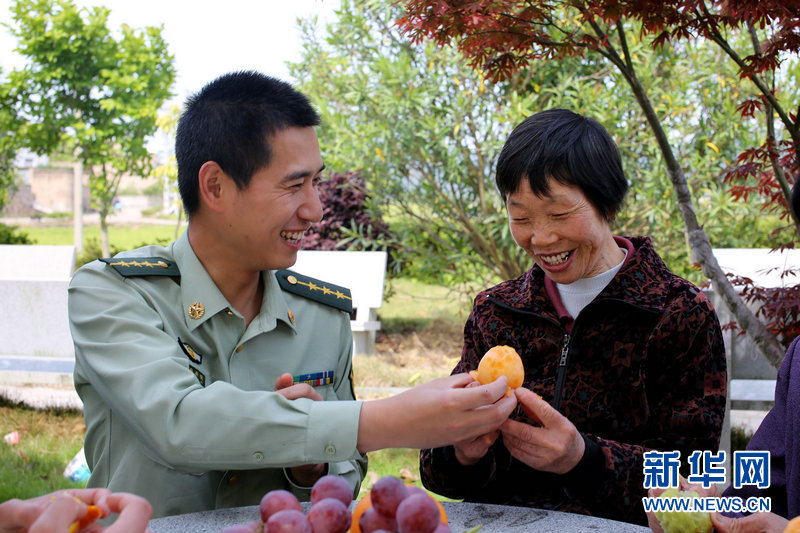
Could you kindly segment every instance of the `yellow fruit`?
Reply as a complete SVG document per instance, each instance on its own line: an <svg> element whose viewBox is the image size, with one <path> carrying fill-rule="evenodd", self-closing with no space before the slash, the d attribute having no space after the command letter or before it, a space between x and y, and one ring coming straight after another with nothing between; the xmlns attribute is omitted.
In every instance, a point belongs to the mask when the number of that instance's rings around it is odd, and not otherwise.
<svg viewBox="0 0 800 533"><path fill-rule="evenodd" d="M692 512L681 512L655 511L654 514L658 521L664 533L710 533L713 529L713 525L710 517L710 513L698 511ZM700 496L696 491L683 491L672 486L662 493L660 497L667 498L696 498Z"/></svg>
<svg viewBox="0 0 800 533"><path fill-rule="evenodd" d="M791 519L782 533L800 533L800 516Z"/></svg>
<svg viewBox="0 0 800 533"><path fill-rule="evenodd" d="M513 347L502 345L490 348L481 359L476 374L470 374L481 383L485 385L494 381L503 374L508 378L508 389L507 393L510 394L511 390L519 387L523 384L524 376L524 369L522 361L519 355Z"/></svg>

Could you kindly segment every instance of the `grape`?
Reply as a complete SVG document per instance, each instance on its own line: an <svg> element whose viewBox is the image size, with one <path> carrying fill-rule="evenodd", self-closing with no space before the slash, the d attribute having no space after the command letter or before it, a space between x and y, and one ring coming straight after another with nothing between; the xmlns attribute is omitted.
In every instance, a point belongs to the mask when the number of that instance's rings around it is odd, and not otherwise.
<svg viewBox="0 0 800 533"><path fill-rule="evenodd" d="M393 532L397 531L397 525L395 519L387 517L381 514L373 507L370 507L364 511L359 520L359 526L362 533L375 533L382 530Z"/></svg>
<svg viewBox="0 0 800 533"><path fill-rule="evenodd" d="M351 525L351 516L348 507L344 505L341 501L335 498L325 498L313 504L310 508L307 519L311 526L313 533L346 533Z"/></svg>
<svg viewBox="0 0 800 533"><path fill-rule="evenodd" d="M335 498L344 503L345 507L349 507L353 497L353 490L347 482L343 478L333 475L325 475L318 479L313 485L310 498L311 503L313 504L326 498Z"/></svg>
<svg viewBox="0 0 800 533"><path fill-rule="evenodd" d="M451 533L451 529L450 529L449 525L443 522L440 522L436 529L435 529L433 533Z"/></svg>
<svg viewBox="0 0 800 533"><path fill-rule="evenodd" d="M264 529L264 533L312 533L311 526L303 513L293 509L286 509L277 512L272 515L266 523Z"/></svg>
<svg viewBox="0 0 800 533"><path fill-rule="evenodd" d="M259 506L260 515L263 522L267 522L270 516L281 510L290 509L302 512L302 507L296 496L287 490L279 489L267 492L263 497Z"/></svg>
<svg viewBox="0 0 800 533"><path fill-rule="evenodd" d="M422 488L416 485L410 485L408 486L407 487L407 496L409 496L413 494L423 494L427 496L428 496L428 493Z"/></svg>
<svg viewBox="0 0 800 533"><path fill-rule="evenodd" d="M390 476L384 476L377 481L373 486L370 492L370 496L372 505L378 512L387 517L394 519L397 507L407 496L408 492L405 485L400 479Z"/></svg>
<svg viewBox="0 0 800 533"><path fill-rule="evenodd" d="M656 511L654 514L661 526L664 533L701 532L705 533L712 531L712 524L709 512L678 512ZM700 497L696 491L681 491L675 487L671 487L662 493L660 497Z"/></svg>
<svg viewBox="0 0 800 533"><path fill-rule="evenodd" d="M415 493L403 500L397 508L396 516L399 533L432 533L440 523L440 515L438 507L433 499L426 494Z"/></svg>

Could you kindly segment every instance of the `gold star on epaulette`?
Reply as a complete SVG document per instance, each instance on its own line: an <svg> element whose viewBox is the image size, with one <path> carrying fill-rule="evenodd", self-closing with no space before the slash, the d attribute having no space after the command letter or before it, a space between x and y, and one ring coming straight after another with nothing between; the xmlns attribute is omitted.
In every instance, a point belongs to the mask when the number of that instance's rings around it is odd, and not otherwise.
<svg viewBox="0 0 800 533"><path fill-rule="evenodd" d="M280 285L283 289L293 293L339 309L348 313L352 313L352 298L350 292L347 288L324 282L287 270L276 271L276 277Z"/></svg>
<svg viewBox="0 0 800 533"><path fill-rule="evenodd" d="M179 277L180 273L177 266L174 262L158 257L146 257L142 258L103 258L99 260L104 262L115 269L119 274L126 277L137 276L164 276Z"/></svg>

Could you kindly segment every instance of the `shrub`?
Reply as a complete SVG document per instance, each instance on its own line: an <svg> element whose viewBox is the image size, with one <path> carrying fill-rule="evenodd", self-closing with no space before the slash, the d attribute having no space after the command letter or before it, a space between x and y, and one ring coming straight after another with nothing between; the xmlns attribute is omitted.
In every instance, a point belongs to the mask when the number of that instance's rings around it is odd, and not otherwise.
<svg viewBox="0 0 800 533"><path fill-rule="evenodd" d="M19 232L17 226L10 226L0 223L0 244L35 244L26 233Z"/></svg>
<svg viewBox="0 0 800 533"><path fill-rule="evenodd" d="M301 245L304 249L315 250L373 249L388 236L388 227L379 219L374 216L369 208L369 196L363 179L358 172L349 172L345 174L333 173L327 179L319 184L320 199L323 207L323 220L311 227L302 240ZM353 239L354 232L358 234L359 238Z"/></svg>

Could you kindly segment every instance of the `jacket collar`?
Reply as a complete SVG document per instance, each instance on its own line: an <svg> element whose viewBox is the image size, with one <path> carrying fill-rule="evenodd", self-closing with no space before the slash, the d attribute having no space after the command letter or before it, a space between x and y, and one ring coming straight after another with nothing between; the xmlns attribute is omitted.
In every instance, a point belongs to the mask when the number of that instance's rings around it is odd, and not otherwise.
<svg viewBox="0 0 800 533"><path fill-rule="evenodd" d="M614 237L618 244L627 248L628 253L622 268L598 296L596 300L607 299L620 300L640 307L660 310L664 308L671 281L674 277L653 248L649 237ZM554 295L558 294L555 285L538 265L534 266L517 279L504 282L487 291L487 295L510 307L524 311L534 310L555 319L561 314L558 309L562 307L560 299L552 299L546 285L551 285Z"/></svg>

